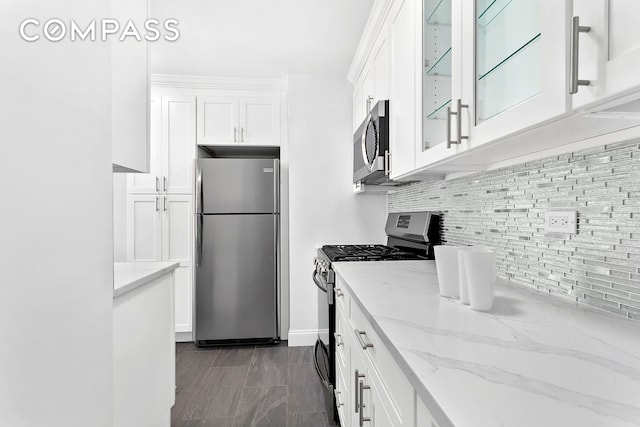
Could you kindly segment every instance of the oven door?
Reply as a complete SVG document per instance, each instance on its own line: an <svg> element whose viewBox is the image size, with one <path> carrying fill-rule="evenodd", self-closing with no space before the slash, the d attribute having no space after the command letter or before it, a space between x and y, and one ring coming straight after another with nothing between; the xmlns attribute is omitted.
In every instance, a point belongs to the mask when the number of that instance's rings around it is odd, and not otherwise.
<svg viewBox="0 0 640 427"><path fill-rule="evenodd" d="M335 342L334 338L335 324L335 307L333 303L333 285L326 282L321 274L314 270L313 275L313 280L318 289L318 336L314 350L314 363L316 371L323 386L325 405L330 423L336 423L338 420L337 408L335 406L334 391L335 379L335 366L334 362L335 352Z"/></svg>

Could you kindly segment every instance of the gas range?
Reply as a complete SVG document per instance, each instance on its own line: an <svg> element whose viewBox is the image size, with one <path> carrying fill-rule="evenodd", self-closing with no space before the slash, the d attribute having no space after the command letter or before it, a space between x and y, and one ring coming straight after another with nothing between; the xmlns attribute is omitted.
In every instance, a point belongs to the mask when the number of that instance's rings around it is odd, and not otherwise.
<svg viewBox="0 0 640 427"><path fill-rule="evenodd" d="M440 243L440 216L432 212L412 212L408 213L392 213L388 215L385 231L387 235L387 244L325 245L318 249L318 253L314 260L313 281L318 288L318 338L314 351L314 361L317 373L325 389L325 398L330 422L338 422L334 396L335 378L335 317L334 294L335 274L331 265L334 262L362 261L383 262L402 260L419 260L434 259L433 246Z"/></svg>
<svg viewBox="0 0 640 427"><path fill-rule="evenodd" d="M329 262L358 261L402 260L410 260L429 259L428 254L424 251L414 250L416 251L376 244L363 244L359 245L325 245L320 249Z"/></svg>

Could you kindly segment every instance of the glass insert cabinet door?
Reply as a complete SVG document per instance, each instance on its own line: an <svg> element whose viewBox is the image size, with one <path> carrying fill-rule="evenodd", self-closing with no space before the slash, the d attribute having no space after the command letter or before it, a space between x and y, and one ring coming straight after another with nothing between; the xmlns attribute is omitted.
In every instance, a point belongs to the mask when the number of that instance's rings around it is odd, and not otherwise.
<svg viewBox="0 0 640 427"><path fill-rule="evenodd" d="M445 140L447 121L447 107L451 107L452 95L452 0L423 0L423 58L424 62L423 81L423 151L428 149Z"/></svg>
<svg viewBox="0 0 640 427"><path fill-rule="evenodd" d="M562 115L568 111L569 94L568 79L570 14L571 4L569 0L476 0L463 2L462 40L463 74L462 103L469 105L468 111L462 111L463 126L469 139L469 148L513 134Z"/></svg>
<svg viewBox="0 0 640 427"><path fill-rule="evenodd" d="M477 0L476 5L476 97L475 124L480 123L540 93L542 84L540 65L542 61L541 40L541 17L539 0Z"/></svg>
<svg viewBox="0 0 640 427"><path fill-rule="evenodd" d="M475 149L484 144L506 138L567 114L570 106L569 82L571 10L571 0L422 0L422 45L423 61L421 65L422 81L422 141L416 148L416 164L418 168L435 164L453 154ZM466 169L482 169L486 165L477 157L467 157Z"/></svg>

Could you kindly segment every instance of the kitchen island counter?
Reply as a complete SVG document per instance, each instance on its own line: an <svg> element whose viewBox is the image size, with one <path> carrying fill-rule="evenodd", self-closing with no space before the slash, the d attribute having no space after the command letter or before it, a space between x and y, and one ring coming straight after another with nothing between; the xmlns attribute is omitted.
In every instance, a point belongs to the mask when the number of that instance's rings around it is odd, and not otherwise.
<svg viewBox="0 0 640 427"><path fill-rule="evenodd" d="M355 304L361 309L440 426L472 427L485 426L589 426L628 427L640 425L640 323L547 296L535 291L499 282L493 308L486 312L475 311L455 300L439 297L435 265L433 261L337 262L331 265L346 284Z"/></svg>
<svg viewBox="0 0 640 427"><path fill-rule="evenodd" d="M129 292L162 276L174 270L179 267L179 263L175 262L126 262L124 263L114 263L114 298Z"/></svg>

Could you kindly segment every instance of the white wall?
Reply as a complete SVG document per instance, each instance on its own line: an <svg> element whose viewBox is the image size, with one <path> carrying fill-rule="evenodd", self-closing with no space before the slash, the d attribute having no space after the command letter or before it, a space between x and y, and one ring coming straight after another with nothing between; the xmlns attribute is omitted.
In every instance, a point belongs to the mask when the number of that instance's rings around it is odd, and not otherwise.
<svg viewBox="0 0 640 427"><path fill-rule="evenodd" d="M289 345L311 345L315 342L317 330L317 310L318 290L311 278L313 262L317 247L326 244L355 243L385 243L386 197L382 195L354 195L352 191L353 151L352 116L352 89L345 77L319 76L289 76L289 154L290 266L290 322Z"/></svg>
<svg viewBox="0 0 640 427"><path fill-rule="evenodd" d="M25 18L34 17L44 20L55 17L86 22L96 17L109 17L109 2L105 0L57 0L3 0L0 6L0 82L0 127L2 131L0 163L0 290L0 426L112 426L112 302L113 268L111 171L109 47L105 42L40 42L28 43L19 38L18 27Z"/></svg>

